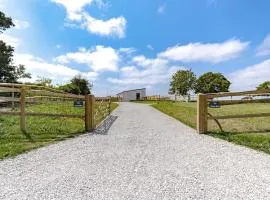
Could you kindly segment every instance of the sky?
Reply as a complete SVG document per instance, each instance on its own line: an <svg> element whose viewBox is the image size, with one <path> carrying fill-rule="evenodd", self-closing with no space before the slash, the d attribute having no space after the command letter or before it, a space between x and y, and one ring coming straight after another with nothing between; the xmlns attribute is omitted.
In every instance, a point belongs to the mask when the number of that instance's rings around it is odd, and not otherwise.
<svg viewBox="0 0 270 200"><path fill-rule="evenodd" d="M0 10L13 19L16 26L0 35L0 39L15 47L14 64L24 64L28 72L32 73L32 83L40 77L52 78L54 84L66 84L73 76L80 74L94 84L93 93L98 96L114 95L124 90L147 87L147 95L167 95L172 74L181 69L191 69L198 76L210 71L223 73L231 82L230 91L254 90L258 84L270 79L270 28L269 24L270 14L270 0L264 0L172 0L139 0L133 1L118 0L0 0Z"/></svg>

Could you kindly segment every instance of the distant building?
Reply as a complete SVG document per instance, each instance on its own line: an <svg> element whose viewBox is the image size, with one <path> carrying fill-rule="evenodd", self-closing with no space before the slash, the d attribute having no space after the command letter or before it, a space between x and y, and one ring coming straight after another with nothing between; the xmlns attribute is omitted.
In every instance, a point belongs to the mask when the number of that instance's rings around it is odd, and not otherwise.
<svg viewBox="0 0 270 200"><path fill-rule="evenodd" d="M139 100L143 100L146 96L146 88L141 88L143 89L136 89L132 90L124 91L116 95L121 99L121 101L128 102L126 101Z"/></svg>

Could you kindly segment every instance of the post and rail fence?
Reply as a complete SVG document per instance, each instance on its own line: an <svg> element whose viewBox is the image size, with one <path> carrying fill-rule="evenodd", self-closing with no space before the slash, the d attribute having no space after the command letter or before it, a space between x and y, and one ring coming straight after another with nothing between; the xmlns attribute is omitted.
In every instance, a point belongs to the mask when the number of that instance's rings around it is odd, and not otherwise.
<svg viewBox="0 0 270 200"><path fill-rule="evenodd" d="M269 117L270 113L247 114L237 115L216 116L214 116L208 112L208 105L210 101L215 98L225 97L244 96L270 96L270 89L266 89L264 90L249 91L241 92L229 92L219 93L203 94L199 94L197 100L197 132L201 134L209 132L208 131L208 120L214 120L222 131L222 128L218 120L229 119L243 118L264 117Z"/></svg>
<svg viewBox="0 0 270 200"><path fill-rule="evenodd" d="M27 131L26 122L28 116L42 117L65 118L77 118L81 119L85 121L85 131L89 132L94 130L97 125L108 116L110 115L111 109L111 98L109 97L102 98L98 97L96 99L94 95L76 95L67 93L51 88L41 86L20 84L0 83L0 105L8 105L12 108L5 109L1 106L0 107L0 115L13 116L19 116L20 120L20 129L23 133ZM59 112L34 111L27 108L39 103L43 103L45 106L55 106L55 110L59 109ZM64 111L69 107L76 106L72 104L76 101L81 101L81 107L84 107L84 111L81 113L67 113L70 111ZM55 103L59 103L55 105Z"/></svg>

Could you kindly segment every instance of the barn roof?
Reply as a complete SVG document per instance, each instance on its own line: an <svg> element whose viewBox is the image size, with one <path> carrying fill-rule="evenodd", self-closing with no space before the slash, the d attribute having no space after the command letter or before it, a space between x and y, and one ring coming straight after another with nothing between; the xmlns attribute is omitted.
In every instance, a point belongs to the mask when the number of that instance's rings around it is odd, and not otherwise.
<svg viewBox="0 0 270 200"><path fill-rule="evenodd" d="M145 90L147 88L141 88L139 89L135 89L123 91L117 94L118 95L119 95L125 92L129 92L139 90Z"/></svg>

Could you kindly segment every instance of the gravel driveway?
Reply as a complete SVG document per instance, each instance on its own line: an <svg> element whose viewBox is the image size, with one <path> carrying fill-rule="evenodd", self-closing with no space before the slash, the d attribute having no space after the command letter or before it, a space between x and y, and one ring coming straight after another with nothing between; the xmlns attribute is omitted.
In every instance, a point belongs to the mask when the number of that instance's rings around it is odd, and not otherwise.
<svg viewBox="0 0 270 200"><path fill-rule="evenodd" d="M120 107L112 114L117 117L107 134L93 134L85 135L30 152L12 159L0 161L0 199L72 199L110 199L114 200L121 199L223 199L270 199L270 156L266 154L228 143L224 141L203 135L198 135L192 129L146 105L131 103L121 103Z"/></svg>

